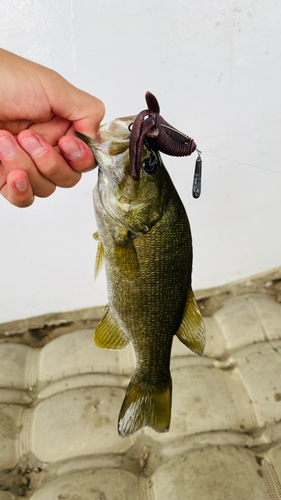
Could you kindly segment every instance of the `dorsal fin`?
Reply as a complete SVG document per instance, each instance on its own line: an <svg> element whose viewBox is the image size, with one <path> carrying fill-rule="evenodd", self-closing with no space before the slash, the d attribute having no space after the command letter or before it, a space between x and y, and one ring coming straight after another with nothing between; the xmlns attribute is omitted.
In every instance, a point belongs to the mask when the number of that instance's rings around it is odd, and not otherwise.
<svg viewBox="0 0 281 500"><path fill-rule="evenodd" d="M190 349L196 353L202 356L204 350L205 344L205 330L203 320L192 290L191 287L188 293L187 300L182 321L179 329L177 333L179 340L183 343Z"/></svg>

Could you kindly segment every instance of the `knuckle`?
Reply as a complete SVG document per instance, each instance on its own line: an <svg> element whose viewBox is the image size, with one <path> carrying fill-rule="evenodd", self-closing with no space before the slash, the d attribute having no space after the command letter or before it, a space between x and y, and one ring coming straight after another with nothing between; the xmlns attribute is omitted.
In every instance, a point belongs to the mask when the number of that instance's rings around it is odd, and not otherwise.
<svg viewBox="0 0 281 500"><path fill-rule="evenodd" d="M43 165L40 168L41 173L48 178L51 178L57 175L59 171L60 167L59 163L57 158L46 158Z"/></svg>
<svg viewBox="0 0 281 500"><path fill-rule="evenodd" d="M103 102L101 100L97 99L97 113L99 117L100 121L101 122L105 115L105 106Z"/></svg>
<svg viewBox="0 0 281 500"><path fill-rule="evenodd" d="M70 188L75 186L79 181L81 177L81 175L79 176L77 178L77 176L69 178L66 180L65 181L63 186L62 187L66 188Z"/></svg>
<svg viewBox="0 0 281 500"><path fill-rule="evenodd" d="M16 203L16 206L20 208L26 208L32 205L34 201L34 197L33 196L30 200L30 198L27 200L19 202Z"/></svg>
<svg viewBox="0 0 281 500"><path fill-rule="evenodd" d="M42 198L46 198L50 196L55 192L56 188L57 187L53 184L51 184L49 185L44 187L44 190L43 190L38 191L36 189L34 193L37 197Z"/></svg>

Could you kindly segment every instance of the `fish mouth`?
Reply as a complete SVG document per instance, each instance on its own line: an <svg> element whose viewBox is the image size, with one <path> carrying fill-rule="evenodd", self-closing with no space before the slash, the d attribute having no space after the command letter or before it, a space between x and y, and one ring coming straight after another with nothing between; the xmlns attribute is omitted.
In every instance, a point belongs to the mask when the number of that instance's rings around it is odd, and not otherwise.
<svg viewBox="0 0 281 500"><path fill-rule="evenodd" d="M122 175L125 169L129 174L130 170L129 149L129 144L131 133L129 129L130 124L135 121L135 116L128 117L120 118L101 126L98 132L93 140L90 140L90 146L94 155L97 164L103 173L111 180L119 182L122 180Z"/></svg>
<svg viewBox="0 0 281 500"><path fill-rule="evenodd" d="M109 183L116 184L120 184L124 178L129 172L130 168L129 163L129 152L128 148L124 151L118 155L114 156L109 155L98 148L93 148L94 156L99 169L99 175L102 174L106 177Z"/></svg>

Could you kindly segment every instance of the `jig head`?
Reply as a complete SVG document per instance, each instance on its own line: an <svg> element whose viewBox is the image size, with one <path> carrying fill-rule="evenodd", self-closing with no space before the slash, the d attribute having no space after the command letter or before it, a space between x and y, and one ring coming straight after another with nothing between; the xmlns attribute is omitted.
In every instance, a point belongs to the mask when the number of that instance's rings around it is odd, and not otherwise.
<svg viewBox="0 0 281 500"><path fill-rule="evenodd" d="M137 116L134 122L130 128L131 133L129 149L131 172L133 179L137 181L139 180L142 163L142 149L145 140L155 149L172 156L187 156L194 152L197 147L193 139L174 128L166 122L160 114L160 108L156 97L148 91L145 96L148 109L141 111ZM200 194L201 184L201 168L202 162L199 150L196 164L193 188L193 197L198 198Z"/></svg>

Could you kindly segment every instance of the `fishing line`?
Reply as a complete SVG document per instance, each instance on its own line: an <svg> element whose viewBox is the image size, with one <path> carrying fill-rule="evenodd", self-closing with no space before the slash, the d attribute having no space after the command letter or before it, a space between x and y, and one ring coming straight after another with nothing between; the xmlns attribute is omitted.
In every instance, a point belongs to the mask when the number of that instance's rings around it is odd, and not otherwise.
<svg viewBox="0 0 281 500"><path fill-rule="evenodd" d="M201 154L203 154L207 156L219 159L226 161L243 165L248 166L259 169L267 171L269 171L281 174L281 172L280 170L270 169L263 167L247 163L235 160L232 160L221 157L219 157L215 155L211 155L204 152L201 152Z"/></svg>
<svg viewBox="0 0 281 500"><path fill-rule="evenodd" d="M205 155L214 158L229 162L238 164L262 170L276 173L281 174L281 171L279 170L272 169L259 166L236 160L233 160L217 156L212 154L208 154L208 152L214 151L218 149L225 149L225 147L220 147L214 148L210 150L206 150L206 152L199 150L196 146L196 150L198 154L195 164L195 168L193 181L192 192L193 197L197 199L201 193L202 169L202 160L201 155ZM188 136L171 126L161 123L162 127L170 130L178 134L187 140L186 145L192 140ZM133 124L130 124L128 128L129 128L130 132Z"/></svg>
<svg viewBox="0 0 281 500"><path fill-rule="evenodd" d="M193 183L192 194L194 198L199 198L201 191L202 169L202 161L201 154L211 157L216 158L221 160L251 167L256 168L261 170L270 171L276 173L281 174L280 170L271 169L243 162L235 160L232 160L217 156L208 154L208 152L200 151L197 147L196 149L198 156L195 165L195 169ZM190 140L187 136L178 130L172 127L162 124L162 128L163 127L167 128L176 132L183 137ZM214 151L214 150L223 148L225 147L219 147L206 151Z"/></svg>
<svg viewBox="0 0 281 500"><path fill-rule="evenodd" d="M209 154L199 150L196 148L197 153L198 151L198 156L196 160L192 191L193 198L199 198L201 191L202 169L202 163L201 154L218 159L232 163L231 162L255 168L262 170L269 171L276 173L281 174L281 170L270 169L263 167L235 160L232 160L221 157L214 155ZM214 148L217 149L219 148Z"/></svg>

